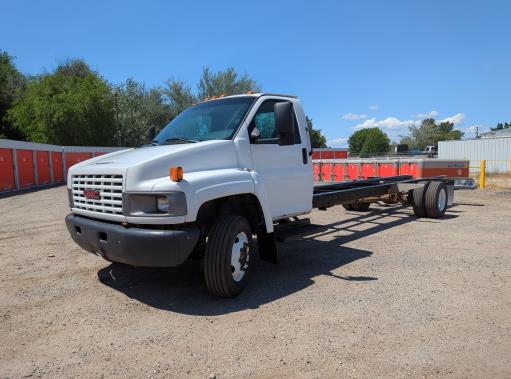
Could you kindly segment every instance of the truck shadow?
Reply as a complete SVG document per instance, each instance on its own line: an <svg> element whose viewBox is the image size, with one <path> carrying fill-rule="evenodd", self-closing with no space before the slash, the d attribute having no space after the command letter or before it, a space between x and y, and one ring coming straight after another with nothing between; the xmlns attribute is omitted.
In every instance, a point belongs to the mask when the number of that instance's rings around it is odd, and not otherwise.
<svg viewBox="0 0 511 379"><path fill-rule="evenodd" d="M160 269L138 268L114 263L99 270L97 274L100 282L122 293L131 298L158 309L192 315L220 315L247 309L255 309L263 305L295 293L308 287L314 283L314 278L323 275L339 280L339 286L345 281L361 282L361 285L370 285L379 278L368 276L349 276L337 275L332 272L352 262L372 256L372 252L344 246L343 244L381 232L388 229L417 220L401 208L379 209L358 215L347 211L343 220L326 225L326 229L314 235L305 236L298 240L279 245L279 258L280 264L276 265L259 260L257 256L253 259L252 278L242 294L234 299L219 298L209 294L204 284L201 263L197 261L189 261L180 267ZM363 224L369 227L363 230L357 230L358 226Z"/></svg>

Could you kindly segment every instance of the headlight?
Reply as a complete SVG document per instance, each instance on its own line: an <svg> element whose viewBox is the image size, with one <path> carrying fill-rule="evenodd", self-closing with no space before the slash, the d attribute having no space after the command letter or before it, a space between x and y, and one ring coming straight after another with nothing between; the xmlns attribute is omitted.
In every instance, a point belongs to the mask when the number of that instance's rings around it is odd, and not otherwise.
<svg viewBox="0 0 511 379"><path fill-rule="evenodd" d="M165 213L169 213L169 198L166 196L158 196L157 199L157 208L159 212Z"/></svg>
<svg viewBox="0 0 511 379"><path fill-rule="evenodd" d="M148 194L150 193L127 194L126 199L127 209L124 211L131 216L182 216L187 214L187 210L186 197L184 192L167 192L169 193Z"/></svg>

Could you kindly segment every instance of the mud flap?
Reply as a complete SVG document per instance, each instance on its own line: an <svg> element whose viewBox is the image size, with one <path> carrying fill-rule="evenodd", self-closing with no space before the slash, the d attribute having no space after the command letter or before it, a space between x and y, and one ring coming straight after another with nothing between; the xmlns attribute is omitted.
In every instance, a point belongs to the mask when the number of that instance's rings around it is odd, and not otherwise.
<svg viewBox="0 0 511 379"><path fill-rule="evenodd" d="M268 233L264 230L260 229L257 234L257 240L260 259L276 264L278 263L278 258L277 260L278 252L277 244L276 242L274 233Z"/></svg>

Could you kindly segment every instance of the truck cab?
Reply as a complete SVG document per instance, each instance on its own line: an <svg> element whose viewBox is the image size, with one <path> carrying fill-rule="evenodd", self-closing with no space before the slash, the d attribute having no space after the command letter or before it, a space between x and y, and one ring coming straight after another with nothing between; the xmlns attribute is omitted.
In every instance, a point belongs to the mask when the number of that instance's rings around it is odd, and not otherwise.
<svg viewBox="0 0 511 379"><path fill-rule="evenodd" d="M148 146L116 152L85 161L70 168L67 183L71 213L66 218L67 227L74 241L83 248L108 260L138 266L163 267L177 266L192 256L204 259L204 274L207 287L214 294L230 297L239 294L246 282L255 234L262 259L276 261L276 250L273 235L275 222L310 212L313 205L313 183L311 161L311 145L304 111L297 97L262 93L231 96L207 100L185 110L158 133Z"/></svg>

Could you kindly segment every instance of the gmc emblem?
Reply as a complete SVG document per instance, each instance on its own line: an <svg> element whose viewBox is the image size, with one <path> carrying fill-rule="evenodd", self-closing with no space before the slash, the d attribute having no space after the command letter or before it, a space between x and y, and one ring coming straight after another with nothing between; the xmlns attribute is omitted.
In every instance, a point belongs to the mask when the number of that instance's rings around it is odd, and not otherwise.
<svg viewBox="0 0 511 379"><path fill-rule="evenodd" d="M101 199L99 190L89 189L84 189L83 191L84 197L88 200L99 200Z"/></svg>

